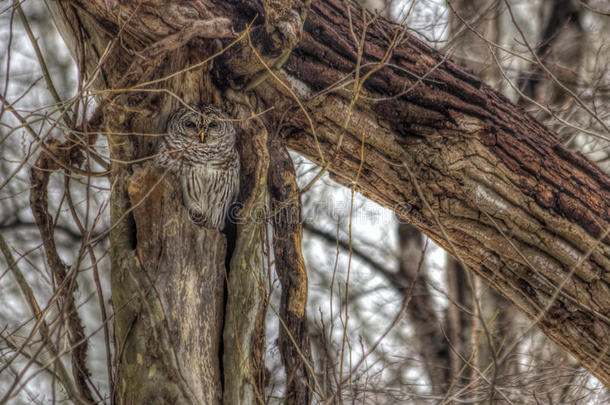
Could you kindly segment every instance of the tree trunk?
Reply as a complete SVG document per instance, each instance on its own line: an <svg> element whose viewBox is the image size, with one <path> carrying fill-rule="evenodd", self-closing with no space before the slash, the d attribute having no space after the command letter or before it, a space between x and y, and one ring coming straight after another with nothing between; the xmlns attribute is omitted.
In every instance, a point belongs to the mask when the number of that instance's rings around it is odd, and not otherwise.
<svg viewBox="0 0 610 405"><path fill-rule="evenodd" d="M116 349L118 357L118 403L158 403L162 400L180 403L219 403L221 397L220 374L218 358L221 331L222 327L225 241L219 232L201 228L190 220L187 211L181 208L180 193L167 178L163 179L160 173L150 169L136 169L127 186L136 230L136 252L129 251L120 239L124 232L129 235L133 230L118 226L112 237L112 295L116 318L115 325ZM119 223L116 206L113 212L113 223Z"/></svg>
<svg viewBox="0 0 610 405"><path fill-rule="evenodd" d="M566 108L565 102L571 101L567 89L574 91L578 84L579 72L583 62L586 37L580 21L582 6L573 0L546 0L542 5L544 18L538 45L535 50L541 63L555 76L554 80L537 62L522 73L521 85L524 95L533 99L544 106L549 106L554 109ZM527 104L527 100L522 98L518 101L523 104Z"/></svg>
<svg viewBox="0 0 610 405"><path fill-rule="evenodd" d="M400 28L380 18L373 21L353 3L334 0L312 2L300 42L292 51L286 64L272 75L260 76L259 55L268 66L279 66L284 53L275 46L283 37L261 25L264 8L257 2L192 1L187 3L148 1L133 3L76 0L57 2L79 18L61 17L72 26L70 43L76 42L86 52L80 56L91 70L103 58L97 88L116 87L123 75L157 78L198 62L213 54L216 38L231 36L225 20L210 20L214 15L228 18L236 32L258 17L248 35L259 53L254 54L245 39L228 50L214 63L215 85L224 87L246 85L260 102L257 111L274 106L272 114L287 117L281 132L287 146L322 164L341 184L352 184L360 163L360 144L365 137L365 161L357 186L364 195L396 211L463 262L536 321L543 331L578 359L603 382L610 385L609 331L610 227L610 180L592 163L562 147L552 133L472 75ZM129 119L131 131L158 132L175 102L149 96L145 109L115 112L114 120ZM208 62L203 70L194 69L153 85L168 88L188 100L185 88L212 89ZM114 212L126 212L129 206L120 172L130 167L117 164L118 183L114 187ZM152 142L132 137L139 156L150 151ZM126 251L132 241L123 235L112 240ZM199 99L216 100L219 94L213 91L199 93ZM312 123L295 104L295 95L303 101ZM134 104L143 94L131 91L123 95ZM363 49L358 46L362 34L367 37ZM111 44L110 56L103 56L106 45ZM361 69L354 84L354 68Z"/></svg>
<svg viewBox="0 0 610 405"><path fill-rule="evenodd" d="M423 259L425 254L424 243L424 236L414 227L401 221L398 226L399 266L398 277L403 281L400 290L404 295L410 293L410 300L406 311L410 322L413 328L417 342L417 350L420 355L423 367L430 381L431 392L435 395L442 396L447 390L451 382L450 348L440 326L441 322L434 309L433 297L430 291L428 277Z"/></svg>

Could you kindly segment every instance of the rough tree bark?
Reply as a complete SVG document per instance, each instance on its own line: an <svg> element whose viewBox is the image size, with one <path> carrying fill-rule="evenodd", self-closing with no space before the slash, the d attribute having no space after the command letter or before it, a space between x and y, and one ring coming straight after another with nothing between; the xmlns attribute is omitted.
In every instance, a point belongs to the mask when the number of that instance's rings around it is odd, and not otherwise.
<svg viewBox="0 0 610 405"><path fill-rule="evenodd" d="M609 334L610 226L610 180L586 159L563 148L553 134L482 82L409 34L406 30L379 18L373 22L355 3L330 0L312 2L300 43L294 47L285 65L252 89L260 112L265 107L275 107L269 114L286 118L281 133L287 146L324 165L340 184L352 184L360 162L360 143L365 136L365 161L358 185L362 194L394 210L448 250L531 317L547 335L571 353L606 384L610 384ZM259 54L253 53L246 39L231 48L218 60L149 86L171 90L186 99L217 99L219 92L201 90L246 85L265 68L259 62L260 55L270 67L286 54L276 46L279 35L270 35L262 24L265 9L259 1L235 2L196 0L187 3L146 0L138 2L68 0L55 3L64 11L58 17L72 29L65 30L82 65L92 69L101 59L101 69L96 86L100 89L117 87L122 77L138 73L148 81L202 61L216 50L217 38L232 36L226 24L239 32L259 14L249 35ZM114 265L138 275L142 264L130 253L133 248L132 232L118 214L129 212L130 202L126 194L130 166L116 161L113 187ZM129 123L128 130L134 132L162 132L164 119L176 103L171 97L145 97L133 90L126 93L119 107L137 103L138 110L124 108L114 112L113 121ZM151 152L152 141L133 136L118 149L135 146L137 153L115 153L114 157L140 158ZM312 122L301 113L294 96L301 99ZM202 94L185 94L185 88L193 84ZM354 84L354 70L359 66L358 83ZM362 35L365 39L363 49L358 46ZM226 20L208 21L222 15Z"/></svg>

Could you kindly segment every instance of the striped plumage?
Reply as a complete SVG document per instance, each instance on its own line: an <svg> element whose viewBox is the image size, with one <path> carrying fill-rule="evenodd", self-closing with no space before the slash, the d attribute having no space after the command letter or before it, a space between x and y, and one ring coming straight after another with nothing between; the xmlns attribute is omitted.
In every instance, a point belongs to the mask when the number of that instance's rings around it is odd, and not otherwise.
<svg viewBox="0 0 610 405"><path fill-rule="evenodd" d="M221 109L213 105L191 105L176 110L169 120L167 126L167 133L163 138L156 162L174 172L180 180L184 205L188 210L192 219L200 225L212 229L222 229L229 207L236 197L239 189L239 157L235 147L236 139L234 126Z"/></svg>

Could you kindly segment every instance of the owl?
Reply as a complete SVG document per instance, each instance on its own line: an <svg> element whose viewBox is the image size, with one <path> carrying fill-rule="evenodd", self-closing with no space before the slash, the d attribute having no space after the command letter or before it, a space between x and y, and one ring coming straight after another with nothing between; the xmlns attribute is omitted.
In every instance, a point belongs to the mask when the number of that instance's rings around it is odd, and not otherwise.
<svg viewBox="0 0 610 405"><path fill-rule="evenodd" d="M230 206L238 195L240 166L238 153L236 149L236 132L233 124L218 106L192 104L187 107L180 108L172 115L167 124L167 131L161 142L155 161L160 165L167 168L177 176L180 181L183 202L193 221L202 226L212 229L222 229Z"/></svg>

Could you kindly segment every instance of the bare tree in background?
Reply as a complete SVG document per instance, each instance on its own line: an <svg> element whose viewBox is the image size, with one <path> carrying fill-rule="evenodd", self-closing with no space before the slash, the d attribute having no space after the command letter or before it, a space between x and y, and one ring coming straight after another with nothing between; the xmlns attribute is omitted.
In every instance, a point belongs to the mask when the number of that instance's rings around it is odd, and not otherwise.
<svg viewBox="0 0 610 405"><path fill-rule="evenodd" d="M609 180L593 163L561 146L560 141L602 160L609 136L603 102L606 44L590 41L598 62L587 60L582 47L568 48L584 35L595 35L596 23L608 13L593 2L561 2L563 14L551 7L557 2L541 2L541 24L526 24L518 1L368 3L377 13L367 13L351 2L152 2L128 3L48 1L49 12L19 1L3 9L6 41L2 117L2 255L7 263L0 280L7 309L2 333L1 402L21 400L86 403L269 403L417 402L560 403L607 400L610 365L608 346ZM241 184L239 204L231 216L237 226L236 237L205 229L190 222L171 174L149 163L169 115L180 105L192 102L223 104L240 128ZM395 236L395 222L385 221L382 241L367 239L375 225L358 226L359 216L382 208L369 205L358 193L396 212L401 223ZM67 57L58 58L48 16L53 17L77 65L73 74ZM333 199L337 191L327 186L328 176L345 187L343 211L319 205L321 198ZM557 132L549 130L482 82L479 76L523 105ZM536 325L600 380L595 380L539 333L530 332ZM293 166L286 147L314 161ZM456 259L435 265L439 245ZM504 308L509 300L528 316L518 319ZM488 285L507 299L483 292ZM302 254L302 227L309 236ZM471 70L452 63L454 57ZM302 224L301 197L306 216Z"/></svg>

